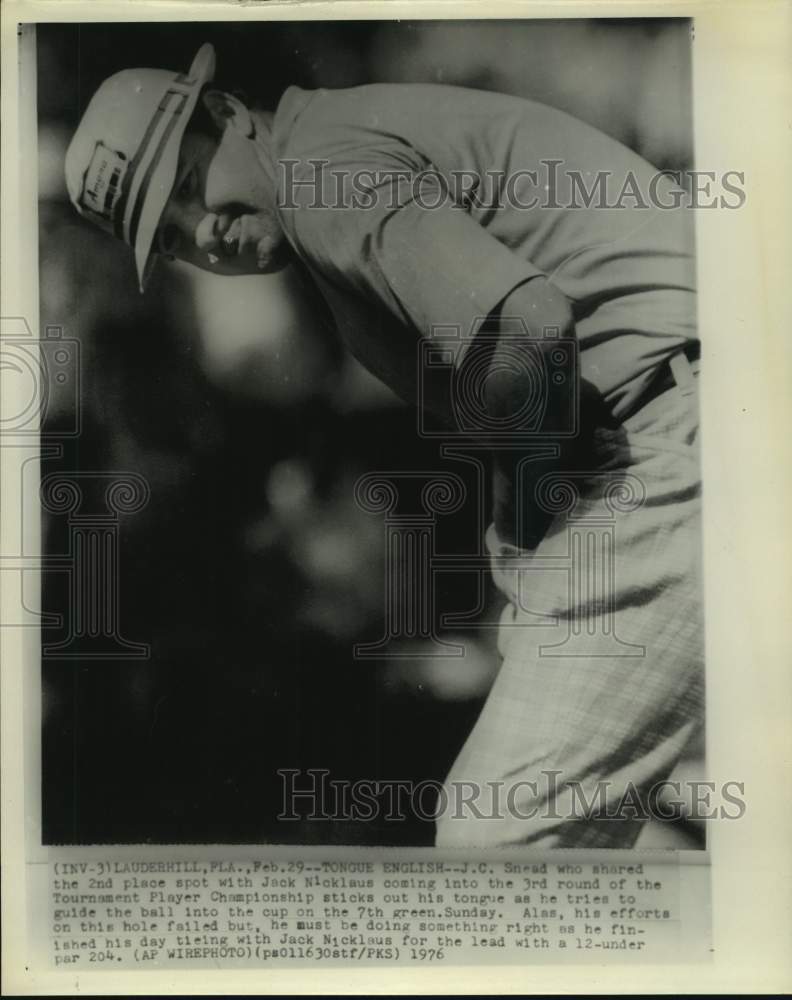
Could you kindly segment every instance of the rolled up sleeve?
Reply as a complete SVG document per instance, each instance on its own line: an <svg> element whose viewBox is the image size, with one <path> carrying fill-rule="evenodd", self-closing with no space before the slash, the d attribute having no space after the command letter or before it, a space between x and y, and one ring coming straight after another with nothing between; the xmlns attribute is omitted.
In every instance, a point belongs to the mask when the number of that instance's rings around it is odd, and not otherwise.
<svg viewBox="0 0 792 1000"><path fill-rule="evenodd" d="M300 255L325 278L344 290L364 295L428 337L439 328L459 328L463 339L494 311L515 287L544 273L491 235L462 208L452 203L439 176L418 159L405 164L404 157L383 156L327 165L321 187L322 199L315 197L319 187L301 186L292 208L281 212L285 230ZM364 198L359 192L359 177L373 178ZM399 172L398 196L394 192L394 177Z"/></svg>

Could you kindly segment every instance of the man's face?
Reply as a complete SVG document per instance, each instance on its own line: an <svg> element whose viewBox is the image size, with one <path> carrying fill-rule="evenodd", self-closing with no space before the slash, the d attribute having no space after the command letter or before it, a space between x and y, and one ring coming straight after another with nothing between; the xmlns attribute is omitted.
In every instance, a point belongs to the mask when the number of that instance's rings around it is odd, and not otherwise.
<svg viewBox="0 0 792 1000"><path fill-rule="evenodd" d="M176 180L170 197L162 214L153 250L218 274L233 275L274 272L287 265L290 252L275 213L275 177L264 150L252 134L252 125L246 110L229 97L226 112L217 112L217 103L213 106L218 129L215 136L188 129L182 140Z"/></svg>

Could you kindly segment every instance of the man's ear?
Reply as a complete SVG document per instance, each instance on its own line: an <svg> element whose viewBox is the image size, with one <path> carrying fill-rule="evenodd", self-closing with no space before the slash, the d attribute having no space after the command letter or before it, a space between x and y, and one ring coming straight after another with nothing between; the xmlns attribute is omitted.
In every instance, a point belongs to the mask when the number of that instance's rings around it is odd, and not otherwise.
<svg viewBox="0 0 792 1000"><path fill-rule="evenodd" d="M251 137L254 132L253 122L248 108L236 97L220 90L208 89L202 94L201 98L215 125L221 133L229 126L233 128L245 137Z"/></svg>

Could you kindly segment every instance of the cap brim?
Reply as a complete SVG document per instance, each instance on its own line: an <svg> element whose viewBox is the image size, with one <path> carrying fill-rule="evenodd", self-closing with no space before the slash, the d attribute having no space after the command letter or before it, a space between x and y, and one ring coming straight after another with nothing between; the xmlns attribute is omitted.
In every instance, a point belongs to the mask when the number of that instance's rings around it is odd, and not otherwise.
<svg viewBox="0 0 792 1000"><path fill-rule="evenodd" d="M213 79L215 70L215 53L212 44L206 43L200 48L193 61L188 76L191 89L170 132L158 163L153 171L146 190L137 229L134 252L140 289L142 293L151 274L154 261L151 249L162 213L170 196L176 178L182 138L196 105L203 85Z"/></svg>

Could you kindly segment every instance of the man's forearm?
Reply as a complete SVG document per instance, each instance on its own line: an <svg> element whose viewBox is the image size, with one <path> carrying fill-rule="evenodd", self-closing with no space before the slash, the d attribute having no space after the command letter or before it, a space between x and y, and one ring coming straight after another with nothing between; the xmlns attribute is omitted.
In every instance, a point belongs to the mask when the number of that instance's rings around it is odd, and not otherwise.
<svg viewBox="0 0 792 1000"><path fill-rule="evenodd" d="M574 338L573 312L567 298L542 276L517 287L503 302L498 312L486 382L485 402L490 416L504 422L521 411L533 412L532 402L536 404L538 421L531 433L544 435L564 424L564 416L568 414L576 392L574 364L568 365L564 380L556 380L559 366L552 362L552 355L559 349L558 338Z"/></svg>
<svg viewBox="0 0 792 1000"><path fill-rule="evenodd" d="M544 278L536 278L516 288L503 302L498 314L494 345L489 363L485 397L488 413L505 427L514 425L513 446L504 448L502 439L494 460L495 502L494 519L501 532L524 548L532 548L538 543L547 527L550 516L536 504L536 485L543 476L569 464L575 445L568 436L554 434L560 429L568 429L569 417L576 403L577 384L575 362L567 366L564 379L555 379L560 367L552 362L552 353L559 348L559 338L575 337L572 309L566 297ZM520 413L531 414L531 420L524 423L513 418Z"/></svg>

